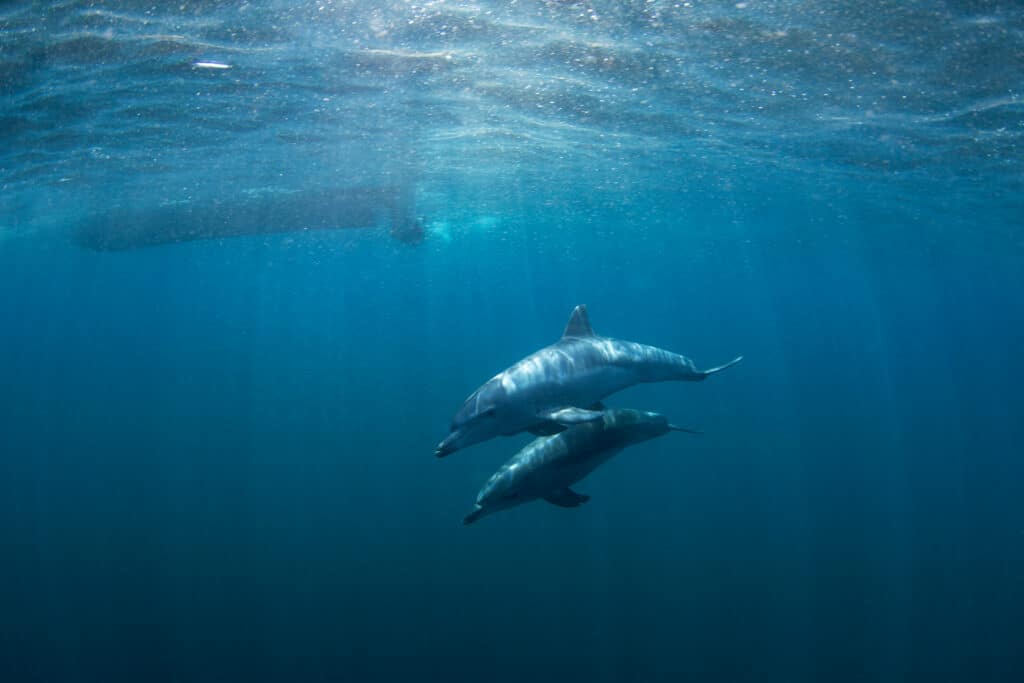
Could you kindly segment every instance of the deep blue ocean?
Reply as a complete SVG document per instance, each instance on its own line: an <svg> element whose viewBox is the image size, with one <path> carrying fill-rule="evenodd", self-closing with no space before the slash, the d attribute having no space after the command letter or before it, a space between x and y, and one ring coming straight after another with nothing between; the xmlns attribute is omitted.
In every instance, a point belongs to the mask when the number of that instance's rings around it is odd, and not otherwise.
<svg viewBox="0 0 1024 683"><path fill-rule="evenodd" d="M239 681L652 682L1022 681L1024 672L1024 8L1016 2L889 1L354 2L68 2L0 4L0 682L208 682ZM532 436L501 437L437 460L432 453L464 398L492 375L558 337L575 305L586 304L596 333L670 348L707 367L744 354L742 364L704 382L639 385L606 399L609 406L655 410L705 434L672 434L628 449L576 486L593 500L573 510L535 502L462 526L480 485ZM399 187L420 232L413 241L395 238L395 216L376 206L368 229L310 229L309 221L347 215L322 197L364 187Z"/></svg>

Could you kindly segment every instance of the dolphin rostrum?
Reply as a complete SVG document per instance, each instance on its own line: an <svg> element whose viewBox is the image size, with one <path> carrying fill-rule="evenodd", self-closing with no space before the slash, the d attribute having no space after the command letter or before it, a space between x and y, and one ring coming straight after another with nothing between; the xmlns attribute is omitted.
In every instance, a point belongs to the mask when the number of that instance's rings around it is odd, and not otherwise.
<svg viewBox="0 0 1024 683"><path fill-rule="evenodd" d="M536 439L505 463L481 488L472 511L463 519L465 525L471 524L486 515L534 500L542 499L560 507L576 507L588 501L590 497L573 491L570 487L628 446L661 436L671 431L694 431L669 424L665 416L655 413L623 409L602 411L598 419L577 424L555 435Z"/></svg>
<svg viewBox="0 0 1024 683"><path fill-rule="evenodd" d="M739 362L742 356L720 366L701 371L686 357L647 345L597 336L590 326L585 305L579 305L573 311L560 341L528 356L483 384L466 400L453 419L449 435L436 447L435 455L442 457L466 447L499 436L528 431L538 435L552 435L570 425L600 419L601 412L590 408L608 395L639 383L667 381L700 381Z"/></svg>

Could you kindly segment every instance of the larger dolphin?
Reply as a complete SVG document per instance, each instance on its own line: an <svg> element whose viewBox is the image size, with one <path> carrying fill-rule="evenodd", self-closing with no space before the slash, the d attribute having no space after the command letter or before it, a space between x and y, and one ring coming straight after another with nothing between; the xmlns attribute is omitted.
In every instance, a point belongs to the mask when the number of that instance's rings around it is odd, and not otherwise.
<svg viewBox="0 0 1024 683"><path fill-rule="evenodd" d="M686 357L647 345L597 336L591 328L585 305L579 305L573 311L560 341L528 356L491 379L473 393L454 416L448 436L436 447L435 455L443 457L465 447L499 436L529 431L539 435L553 434L570 425L600 419L601 412L590 408L608 395L639 383L667 381L699 381L740 361L741 356L721 366L701 371Z"/></svg>
<svg viewBox="0 0 1024 683"><path fill-rule="evenodd" d="M521 450L495 473L481 488L472 511L464 518L464 524L471 524L487 514L535 500L542 499L560 507L576 507L588 501L590 497L573 491L570 487L629 445L659 437L672 430L689 432L693 430L672 426L664 415L634 410L605 410L598 419L573 426L553 436L538 438Z"/></svg>

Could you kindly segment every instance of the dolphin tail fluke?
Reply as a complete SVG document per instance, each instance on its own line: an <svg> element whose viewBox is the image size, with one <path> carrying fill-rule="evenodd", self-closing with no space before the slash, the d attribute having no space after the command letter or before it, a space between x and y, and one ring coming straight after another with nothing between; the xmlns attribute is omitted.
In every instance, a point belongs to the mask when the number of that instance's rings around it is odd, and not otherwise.
<svg viewBox="0 0 1024 683"><path fill-rule="evenodd" d="M741 355L722 365L705 370L700 373L702 379L727 369L743 360L743 356Z"/></svg>
<svg viewBox="0 0 1024 683"><path fill-rule="evenodd" d="M669 430L699 435L705 433L701 430L684 427L679 426L672 424L668 424Z"/></svg>

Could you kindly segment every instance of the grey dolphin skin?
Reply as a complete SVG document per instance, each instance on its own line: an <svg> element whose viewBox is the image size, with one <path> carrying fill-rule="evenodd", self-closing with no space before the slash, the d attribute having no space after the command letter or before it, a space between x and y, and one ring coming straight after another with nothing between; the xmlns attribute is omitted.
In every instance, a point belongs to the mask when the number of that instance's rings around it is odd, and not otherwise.
<svg viewBox="0 0 1024 683"><path fill-rule="evenodd" d="M562 507L576 507L588 501L590 497L573 491L570 487L628 446L661 436L671 431L693 431L669 424L666 417L657 413L623 409L601 411L599 419L577 424L555 435L534 440L503 465L482 487L471 512L464 518L463 523L468 525L491 513L540 499Z"/></svg>
<svg viewBox="0 0 1024 683"><path fill-rule="evenodd" d="M449 434L436 448L435 455L443 457L465 447L502 435L513 435L526 430L541 436L554 434L571 425L598 419L602 412L591 409L593 405L611 394L639 383L669 381L700 381L739 362L741 356L721 366L699 371L689 358L654 347L595 335L590 325L585 305L574 308L561 340L530 355L491 379L473 393L454 416Z"/></svg>

